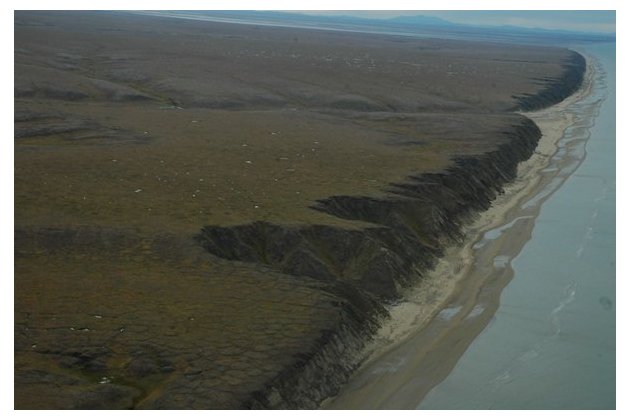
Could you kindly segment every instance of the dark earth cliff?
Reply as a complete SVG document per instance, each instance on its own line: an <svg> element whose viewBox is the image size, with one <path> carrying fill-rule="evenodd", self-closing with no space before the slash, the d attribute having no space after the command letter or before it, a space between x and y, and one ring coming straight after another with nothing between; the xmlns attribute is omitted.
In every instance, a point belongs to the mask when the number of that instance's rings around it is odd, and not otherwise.
<svg viewBox="0 0 630 420"><path fill-rule="evenodd" d="M586 62L584 57L578 53L574 52L571 56L566 59L564 65L564 71L558 78L544 78L540 79L542 87L540 91L534 95L530 94L519 96L515 96L518 102L518 109L524 111L531 111L547 107L552 104L560 102L566 97L571 95L579 88L582 83L586 67Z"/></svg>
<svg viewBox="0 0 630 420"><path fill-rule="evenodd" d="M383 314L381 304L395 300L403 289L419 282L426 271L432 268L446 246L460 239L462 226L473 219L475 215L489 207L504 185L514 179L518 163L530 157L540 137L540 131L532 121L522 117L522 122L504 135L510 140L494 151L478 156L455 159L454 164L443 172L408 178L407 182L391 185L389 197L382 199L366 197L336 196L320 200L313 207L341 218L370 222L376 226L357 230L351 230L319 225L290 227L261 222L231 227L206 226L196 238L206 250L222 258L261 264L294 276L305 276L337 284L342 283L350 304L343 309L346 314L336 330L325 335L314 352L286 370L254 396L253 407L294 408L315 408L322 399L335 394L357 365L356 353L360 350Z"/></svg>
<svg viewBox="0 0 630 420"><path fill-rule="evenodd" d="M289 368L253 396L252 408L314 408L325 398L336 394L360 361L354 355L362 348L384 311L378 305L396 299L402 290L422 280L422 275L432 268L446 246L461 238L461 227L472 220L476 214L487 209L505 185L515 178L518 164L531 156L541 135L540 130L531 120L524 117L503 134L509 141L500 145L497 150L477 156L454 159L454 163L443 172L410 176L405 183L391 184L388 198L378 199L369 197L335 196L320 200L312 207L340 218L369 222L377 226L360 230L347 230L324 226L289 227L261 222L230 227L206 226L196 238L206 250L219 257L265 265L294 276L306 276L335 283L342 282L349 290L350 307L344 308L348 315L339 325L339 329L326 335L315 352ZM564 65L565 70L560 77L544 79L541 90L536 94L518 98L519 108L527 111L546 107L562 101L580 88L586 67L584 56L574 52Z"/></svg>

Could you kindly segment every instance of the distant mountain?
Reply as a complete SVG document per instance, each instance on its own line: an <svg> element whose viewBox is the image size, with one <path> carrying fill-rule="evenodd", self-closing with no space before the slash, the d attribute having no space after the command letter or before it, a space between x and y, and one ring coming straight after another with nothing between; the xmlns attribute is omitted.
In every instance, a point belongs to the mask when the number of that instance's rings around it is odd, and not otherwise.
<svg viewBox="0 0 630 420"><path fill-rule="evenodd" d="M436 17L420 15L408 16L410 15L402 15L400 16L384 20L393 23L413 25L423 26L421 25L440 26L452 26L456 24L446 20Z"/></svg>
<svg viewBox="0 0 630 420"><path fill-rule="evenodd" d="M505 26L476 25L456 23L440 18L421 15L404 15L387 19L380 19L342 15L316 15L292 12L272 11L171 11L149 12L149 14L183 18L192 18L225 22L306 28L325 30L344 30L375 33L398 34L406 36L429 37L449 39L461 39L500 42L538 44L564 45L583 42L614 42L616 38L614 34L591 33L560 30L554 30L504 25Z"/></svg>

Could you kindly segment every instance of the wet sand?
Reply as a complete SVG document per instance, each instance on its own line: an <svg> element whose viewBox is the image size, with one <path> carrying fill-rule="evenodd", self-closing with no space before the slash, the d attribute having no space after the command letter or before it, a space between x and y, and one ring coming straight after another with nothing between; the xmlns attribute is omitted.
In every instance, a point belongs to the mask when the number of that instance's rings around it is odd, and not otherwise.
<svg viewBox="0 0 630 420"><path fill-rule="evenodd" d="M516 257L529 239L541 206L545 199L558 189L584 158L583 150L585 138L582 127L573 127L581 117L596 115L601 101L590 103L582 100L591 94L599 76L598 63L587 57L588 65L584 83L581 89L563 102L543 110L524 114L536 122L543 134L535 153L529 160L520 164L517 178L493 204L491 208L480 216L467 230L464 244L449 249L434 271L424 280L422 285L410 291L402 302L391 308L391 319L385 322L380 332L361 357L366 361L338 396L324 403L322 407L328 409L415 409L426 393L446 377L472 341L489 323L498 306L501 292L513 277L510 261Z"/></svg>

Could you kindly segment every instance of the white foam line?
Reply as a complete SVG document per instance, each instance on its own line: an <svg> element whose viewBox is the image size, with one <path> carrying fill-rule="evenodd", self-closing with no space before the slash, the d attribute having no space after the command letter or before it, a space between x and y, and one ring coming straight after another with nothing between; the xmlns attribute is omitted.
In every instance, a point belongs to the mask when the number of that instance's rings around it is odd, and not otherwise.
<svg viewBox="0 0 630 420"><path fill-rule="evenodd" d="M569 304L575 300L576 291L577 287L577 282L572 282L566 289L565 298L561 300L559 304L551 311L551 322L555 329L554 336L557 336L560 332L559 316L560 312L564 310Z"/></svg>

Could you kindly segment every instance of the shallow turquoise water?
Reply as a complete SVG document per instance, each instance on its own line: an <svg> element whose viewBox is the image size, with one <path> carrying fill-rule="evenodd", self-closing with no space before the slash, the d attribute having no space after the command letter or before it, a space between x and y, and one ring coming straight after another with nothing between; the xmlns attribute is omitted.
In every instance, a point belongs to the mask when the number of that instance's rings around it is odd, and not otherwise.
<svg viewBox="0 0 630 420"><path fill-rule="evenodd" d="M492 321L467 350L449 376L439 385L430 391L417 408L424 409L614 409L616 404L615 267L615 202L615 44L575 47L596 57L605 69L606 77L606 96L586 146L587 157L572 176L543 204L534 229L532 238L512 263L515 273L514 278L502 293L500 306Z"/></svg>

